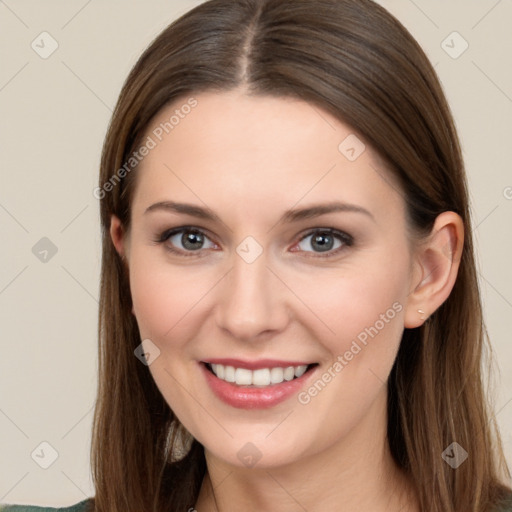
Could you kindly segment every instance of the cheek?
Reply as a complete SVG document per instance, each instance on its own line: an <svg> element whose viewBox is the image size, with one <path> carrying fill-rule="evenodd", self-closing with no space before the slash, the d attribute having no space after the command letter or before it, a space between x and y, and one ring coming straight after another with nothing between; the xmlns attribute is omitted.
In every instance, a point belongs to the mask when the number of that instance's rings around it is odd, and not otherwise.
<svg viewBox="0 0 512 512"><path fill-rule="evenodd" d="M382 396L385 385L395 359L403 331L403 306L406 295L407 284L402 271L378 266L377 261L372 271L358 272L348 272L342 277L327 279L321 294L319 288L308 293L308 303L323 321L317 321L314 335L327 350L328 356L316 380L299 394L298 399L303 411L311 414L303 414L303 431L318 436L317 418L328 418L322 430L322 446L327 446L346 434L360 422L377 398Z"/></svg>
<svg viewBox="0 0 512 512"><path fill-rule="evenodd" d="M184 337L175 335L190 325L195 312L195 307L208 291L211 278L206 272L201 273L196 270L192 273L186 269L166 263L160 254L155 258L156 249L146 251L142 250L133 252L130 264L130 285L135 314L142 336L163 340L167 338L184 339Z"/></svg>
<svg viewBox="0 0 512 512"><path fill-rule="evenodd" d="M134 312L142 339L149 339L160 349L160 355L149 365L149 370L157 386L177 417L188 425L191 421L186 421L194 404L190 402L190 396L199 396L200 391L196 389L197 383L195 379L196 363L185 356L188 342L196 336L197 327L203 321L199 316L205 307L208 289L213 287L212 276L204 272L199 272L169 264L154 247L147 250L139 248L132 251L130 261L130 286L134 308ZM198 410L194 414L200 418L204 411Z"/></svg>
<svg viewBox="0 0 512 512"><path fill-rule="evenodd" d="M312 331L312 335L326 347L332 358L351 349L352 341L357 339L363 343L375 337L389 339L389 343L383 339L382 345L391 344L394 351L403 328L402 310L407 291L407 280L400 262L396 262L394 267L380 264L377 260L371 265L347 268L307 275L294 274L289 276L293 283L294 292L308 308L300 305L301 318Z"/></svg>

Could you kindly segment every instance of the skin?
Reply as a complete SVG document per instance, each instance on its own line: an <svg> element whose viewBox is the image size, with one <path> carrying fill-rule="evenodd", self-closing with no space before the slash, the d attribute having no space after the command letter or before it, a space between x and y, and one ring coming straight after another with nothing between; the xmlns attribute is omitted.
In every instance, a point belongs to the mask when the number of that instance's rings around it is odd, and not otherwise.
<svg viewBox="0 0 512 512"><path fill-rule="evenodd" d="M282 511L419 511L413 487L391 458L386 440L386 385L404 329L418 326L446 300L455 282L463 241L463 224L454 212L441 213L425 243L414 245L408 236L404 200L393 177L367 143L364 153L351 162L337 148L354 130L319 108L294 98L248 97L242 89L227 93L209 92L194 95L199 104L144 158L139 169L128 230L113 216L110 230L114 245L128 266L135 314L143 339L149 338L162 352L148 368L166 401L190 433L204 445L208 469L195 509L200 512L213 510ZM215 357L294 359L319 362L318 375L327 370L367 326L372 326L395 302L402 307L350 362L307 404L301 404L295 396L267 410L239 410L219 401L207 385L197 361ZM372 213L337 212L292 223L278 223L283 211L338 200L358 205ZM206 234L200 258L171 254L165 246L186 252L179 235L164 243L154 242L166 229L190 225L203 230ZM211 221L165 211L144 212L151 204L172 200L211 208L221 220ZM324 257L312 237L302 238L312 229L334 228L352 235L355 243L334 254L343 243L335 238L330 257ZM249 264L235 250L248 235L254 238L264 252ZM236 455L250 441L262 456L254 467L247 467ZM171 116L179 102L159 112L147 133Z"/></svg>

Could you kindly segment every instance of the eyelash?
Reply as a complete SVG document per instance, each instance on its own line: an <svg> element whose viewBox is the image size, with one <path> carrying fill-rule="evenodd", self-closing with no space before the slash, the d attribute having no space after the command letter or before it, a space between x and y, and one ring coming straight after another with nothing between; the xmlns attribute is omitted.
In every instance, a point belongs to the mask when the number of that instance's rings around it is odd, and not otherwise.
<svg viewBox="0 0 512 512"><path fill-rule="evenodd" d="M335 256L342 251L354 244L354 240L352 236L344 232L331 228L316 228L309 231L301 237L295 245L301 242L308 237L315 234L328 234L336 237L341 241L343 245L334 250L327 251L325 254L319 253L315 253L315 256L308 256L306 257L321 258L327 258ZM209 239L210 239L204 231L193 226L182 226L182 227L170 229L165 231L153 241L156 243L163 244L171 237L177 234L187 232L198 233ZM178 250L166 245L165 249L171 253L186 257L203 257L199 253L203 250L194 251L186 251ZM308 253L312 251L304 251Z"/></svg>

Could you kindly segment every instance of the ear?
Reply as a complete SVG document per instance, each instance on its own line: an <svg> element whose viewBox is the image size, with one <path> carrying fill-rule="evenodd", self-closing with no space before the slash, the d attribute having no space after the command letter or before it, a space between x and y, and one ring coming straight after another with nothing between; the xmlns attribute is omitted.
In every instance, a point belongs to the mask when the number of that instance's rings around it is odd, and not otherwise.
<svg viewBox="0 0 512 512"><path fill-rule="evenodd" d="M404 327L413 328L420 326L448 297L455 283L461 258L464 239L464 225L461 217L453 211L447 211L438 215L431 232L426 241L420 243L415 250L415 267L413 273L412 289L408 297L406 308Z"/></svg>
<svg viewBox="0 0 512 512"><path fill-rule="evenodd" d="M110 235L114 246L116 250L122 259L125 260L126 252L126 235L124 229L120 220L116 215L111 215L110 231Z"/></svg>
<svg viewBox="0 0 512 512"><path fill-rule="evenodd" d="M110 235L114 246L117 252L120 256L123 264L128 275L129 273L127 261L128 245L128 235L125 230L119 218L115 215L111 215L110 231ZM134 308L133 303L132 302L131 312L135 315Z"/></svg>

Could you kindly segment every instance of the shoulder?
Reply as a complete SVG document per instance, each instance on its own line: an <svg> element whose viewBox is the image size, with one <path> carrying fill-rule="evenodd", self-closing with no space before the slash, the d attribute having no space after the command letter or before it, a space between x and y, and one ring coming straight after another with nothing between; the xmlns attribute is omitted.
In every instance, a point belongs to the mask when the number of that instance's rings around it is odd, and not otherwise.
<svg viewBox="0 0 512 512"><path fill-rule="evenodd" d="M94 510L93 503L93 498L88 498L73 505L66 507L55 508L49 507L44 507L29 505L18 505L0 504L0 512L70 512L91 512Z"/></svg>

